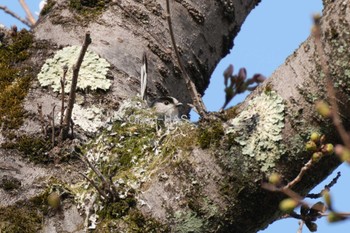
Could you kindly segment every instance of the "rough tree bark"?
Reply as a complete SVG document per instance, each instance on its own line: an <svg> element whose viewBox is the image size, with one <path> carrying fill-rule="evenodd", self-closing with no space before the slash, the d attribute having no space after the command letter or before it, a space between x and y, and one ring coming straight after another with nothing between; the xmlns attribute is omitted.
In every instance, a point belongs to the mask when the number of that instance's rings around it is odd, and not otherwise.
<svg viewBox="0 0 350 233"><path fill-rule="evenodd" d="M152 176L136 190L137 208L146 218L151 218L168 227L169 232L255 232L265 227L281 215L277 205L284 195L268 192L260 186L272 172L280 173L286 183L296 177L300 169L310 159L310 154L304 150L304 145L310 132L315 130L325 133L329 142L341 143L331 123L318 117L314 107L315 100L327 99L324 81L313 39L309 37L286 61L279 69L240 106L225 116L225 122L215 117L202 125L199 135L185 134L185 138L207 137L212 145L192 144L187 149L178 144L174 154L152 168ZM184 103L191 103L190 96L180 73L172 48L165 13L165 1L127 1L110 1L99 13L87 8L83 11L73 7L71 3L81 1L57 1L38 22L34 29L35 40L47 43L45 47L33 53L31 60L39 68L58 46L80 45L86 31L90 31L92 40L91 49L112 64L110 75L113 79L111 90L97 96L88 93L84 96L86 105L100 103L105 109L105 115L111 115L123 101L136 95L139 89L139 73L143 51L147 53L150 78L148 92L151 98L163 95L172 95ZM201 94L207 88L211 73L220 59L233 47L233 40L249 12L258 4L259 0L245 1L199 1L177 1L171 1L172 17L177 44L187 71ZM350 80L349 73L350 65L347 58L350 40L349 36L350 8L349 1L324 1L325 6L322 21L322 40L328 59L332 77L340 90L341 112L347 127L350 112L345 107L348 103ZM294 189L303 196L333 171L341 162L334 157L329 156L324 158L312 167ZM51 103L59 104L60 100L53 92L43 90L35 80L24 104L28 112L35 113L36 103L42 103L44 113L50 113ZM9 149L0 149L2 161L18 167L24 176L36 168L10 153L18 153ZM43 187L32 187L14 198L1 190L0 194L7 198L7 203L1 201L1 205L10 205L40 192ZM64 228L64 220L56 219L54 225L48 216L44 230L78 232L78 227ZM34 117L26 120L21 130L27 133L40 132L40 125ZM61 165L57 168L44 168L37 176L47 177L45 172L56 177L71 165ZM70 176L73 180L60 176L64 182L77 182L77 175L74 171ZM266 143L259 144L259 137L255 138L256 134L262 135L266 129ZM231 121L234 116L246 125L242 127ZM78 226L83 220L77 216L71 225ZM117 229L127 229L127 221L122 221ZM273 129L264 128L265 124ZM182 113L187 113L187 107ZM26 172L22 167L28 167Z"/></svg>

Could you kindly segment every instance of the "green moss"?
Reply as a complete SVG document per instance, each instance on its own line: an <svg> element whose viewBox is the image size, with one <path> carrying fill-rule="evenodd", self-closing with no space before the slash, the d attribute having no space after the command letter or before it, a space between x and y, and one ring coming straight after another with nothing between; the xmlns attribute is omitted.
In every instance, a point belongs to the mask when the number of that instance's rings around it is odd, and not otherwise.
<svg viewBox="0 0 350 233"><path fill-rule="evenodd" d="M162 144L162 153L165 157L173 155L179 151L180 148L183 151L190 151L198 144L197 140L193 140L193 138L197 138L198 136L198 128L196 128L193 124L189 123L184 123L180 125L179 124L178 128L181 133L176 134L172 135L169 137L165 138Z"/></svg>
<svg viewBox="0 0 350 233"><path fill-rule="evenodd" d="M111 0L70 0L69 3L69 7L77 12L83 16L89 16L91 21L91 17L96 16L102 13L104 9L105 9L107 4L111 2Z"/></svg>
<svg viewBox="0 0 350 233"><path fill-rule="evenodd" d="M205 122L205 124L200 125L198 131L198 141L201 148L208 148L211 146L217 146L219 145L221 140L224 135L224 130L221 121L216 119L214 120L210 119L209 122Z"/></svg>
<svg viewBox="0 0 350 233"><path fill-rule="evenodd" d="M6 207L0 207L0 231L8 233L30 233L37 232L40 230L42 222L42 216L35 211L30 210L28 207L19 205L14 206Z"/></svg>
<svg viewBox="0 0 350 233"><path fill-rule="evenodd" d="M156 129L152 127L147 127L146 125L137 127L132 124L126 124L118 123L114 125L112 132L118 136L116 137L110 138L110 141L118 145L112 149L112 153L116 155L116 159L115 163L118 164L117 169L119 170L123 170L131 168L136 161L144 156L147 152L151 153L152 148L148 147L156 137Z"/></svg>
<svg viewBox="0 0 350 233"><path fill-rule="evenodd" d="M32 201L32 199L28 201L22 201L18 202L14 205L5 207L0 207L0 232L13 233L26 233L39 232L42 226L43 216L40 206L38 209L38 203ZM41 197L42 195L37 196Z"/></svg>
<svg viewBox="0 0 350 233"><path fill-rule="evenodd" d="M50 142L41 137L30 136L26 135L22 135L17 139L13 142L8 142L3 144L2 147L8 149L16 149L23 153L24 158L29 158L29 160L35 163L47 163L52 162L52 159L47 153L52 147Z"/></svg>
<svg viewBox="0 0 350 233"><path fill-rule="evenodd" d="M49 189L46 189L45 191L40 194L36 196L31 198L29 201L32 205L44 215L47 215L49 210L49 206L47 202L47 200L49 193Z"/></svg>
<svg viewBox="0 0 350 233"><path fill-rule="evenodd" d="M103 200L97 194L97 199L93 204L98 205L101 211L96 213L99 217L96 222L91 222L91 225L97 224L97 232L170 232L167 228L162 226L155 220L145 216L135 208L136 202L135 193L130 194L131 190L136 189L140 186L150 177L155 174L154 172L165 160L169 156L178 153L179 149L186 150L199 143L191 137L187 136L193 133L197 134L197 129L195 125L184 123L174 123L176 127L167 125L157 128L156 118L158 117L148 109L142 109L142 102L129 100L123 103L116 114L120 119L102 133L84 149L85 156L106 177L110 177L116 187L118 195L114 200L107 201ZM84 190L76 190L78 203L84 208L88 208L86 200L93 200L92 196L96 193L95 188L85 183L78 186L89 186ZM86 175L92 180L102 189L104 188L103 184L93 171L89 170Z"/></svg>
<svg viewBox="0 0 350 233"><path fill-rule="evenodd" d="M132 209L129 214L127 218L125 218L125 221L129 223L130 228L134 230L132 231L136 233L151 232L170 232L170 230L167 226L160 224L157 220L150 218L145 217L141 212L135 209Z"/></svg>
<svg viewBox="0 0 350 233"><path fill-rule="evenodd" d="M112 203L106 203L106 204L103 209L99 212L99 216L103 217L101 218L111 219L120 218L128 214L129 210L134 207L136 206L136 201L134 198L130 197L131 198L121 199L116 202Z"/></svg>
<svg viewBox="0 0 350 233"><path fill-rule="evenodd" d="M47 3L41 11L40 14L40 16L44 16L48 14L56 3L55 0L48 0Z"/></svg>
<svg viewBox="0 0 350 233"><path fill-rule="evenodd" d="M4 207L0 207L0 232L13 233L27 233L40 232L40 230L43 225L43 221L44 217L49 213L50 207L48 204L48 197L51 191L59 189L60 194L64 196L63 190L67 192L66 188L55 180L50 180L50 185L43 192L38 195L33 197L28 200L20 201L10 206Z"/></svg>
<svg viewBox="0 0 350 233"><path fill-rule="evenodd" d="M17 179L13 177L3 176L1 181L0 182L0 188L4 189L6 191L11 191L20 188L21 184L20 180Z"/></svg>
<svg viewBox="0 0 350 233"><path fill-rule="evenodd" d="M18 129L23 122L23 117L25 112L23 108L22 103L29 89L31 80L33 79L33 75L31 73L31 68L27 67L23 67L19 68L19 63L23 61L29 57L29 50L33 41L32 34L23 29L10 39L6 39L11 42L9 42L0 47L0 121L0 125L2 125L4 130L11 129Z"/></svg>
<svg viewBox="0 0 350 233"><path fill-rule="evenodd" d="M171 231L167 226L161 224L156 220L145 216L138 210L134 208L131 208L128 213L128 214L120 218L107 218L103 219L96 230L97 233L127 232L138 233L166 233Z"/></svg>

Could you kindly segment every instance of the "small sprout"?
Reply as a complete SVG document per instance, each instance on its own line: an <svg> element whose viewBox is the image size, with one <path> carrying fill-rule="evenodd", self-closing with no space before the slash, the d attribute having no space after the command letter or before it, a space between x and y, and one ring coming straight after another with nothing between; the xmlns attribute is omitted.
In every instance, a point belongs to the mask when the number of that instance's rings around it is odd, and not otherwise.
<svg viewBox="0 0 350 233"><path fill-rule="evenodd" d="M258 85L265 80L265 77L259 74L254 75L252 78L247 78L247 70L244 68L240 68L237 75L233 74L234 69L232 65L229 65L226 69L223 74L224 78L225 90L226 97L225 95L225 102L223 106L220 111L224 109L234 97L238 94L243 93L246 91L251 91L255 90Z"/></svg>
<svg viewBox="0 0 350 233"><path fill-rule="evenodd" d="M52 192L52 193L48 195L47 200L48 205L54 209L58 209L60 207L61 203L60 197L59 193L55 192Z"/></svg>
<svg viewBox="0 0 350 233"><path fill-rule="evenodd" d="M265 81L266 79L263 75L259 74L255 74L252 78L253 81L257 83L261 83Z"/></svg>
<svg viewBox="0 0 350 233"><path fill-rule="evenodd" d="M312 159L313 162L318 162L322 156L323 155L322 152L315 152L314 154L313 152Z"/></svg>
<svg viewBox="0 0 350 233"><path fill-rule="evenodd" d="M282 210L284 212L291 212L298 206L299 202L291 198L287 198L287 199L282 200L279 205L280 210Z"/></svg>
<svg viewBox="0 0 350 233"><path fill-rule="evenodd" d="M317 103L316 104L316 109L319 114L324 117L327 118L331 116L331 110L329 106L326 102L322 101L321 101Z"/></svg>
<svg viewBox="0 0 350 233"><path fill-rule="evenodd" d="M308 141L305 146L306 150L309 151L316 151L317 150L317 146L315 142L313 141Z"/></svg>
<svg viewBox="0 0 350 233"><path fill-rule="evenodd" d="M245 81L247 76L247 72L245 68L240 68L237 79L239 83L240 82L244 82Z"/></svg>
<svg viewBox="0 0 350 233"><path fill-rule="evenodd" d="M223 75L225 79L225 86L227 86L227 82L230 77L232 76L234 68L233 69L233 65L230 64L228 68L226 68L226 69L223 74Z"/></svg>
<svg viewBox="0 0 350 233"><path fill-rule="evenodd" d="M333 144L329 143L325 145L324 148L324 153L329 155L334 153L334 148Z"/></svg>
<svg viewBox="0 0 350 233"><path fill-rule="evenodd" d="M319 142L320 138L321 137L319 133L315 132L313 132L310 137L310 140L316 143Z"/></svg>
<svg viewBox="0 0 350 233"><path fill-rule="evenodd" d="M322 192L323 198L325 202L329 209L330 207L330 210L332 205L331 201L331 197L329 192L327 189Z"/></svg>
<svg viewBox="0 0 350 233"><path fill-rule="evenodd" d="M281 175L277 173L272 173L269 177L269 183L275 185L279 185L281 182Z"/></svg>
<svg viewBox="0 0 350 233"><path fill-rule="evenodd" d="M329 213L327 218L328 222L332 223L341 221L346 219L346 217L342 216L343 215L337 213L333 211L329 212Z"/></svg>

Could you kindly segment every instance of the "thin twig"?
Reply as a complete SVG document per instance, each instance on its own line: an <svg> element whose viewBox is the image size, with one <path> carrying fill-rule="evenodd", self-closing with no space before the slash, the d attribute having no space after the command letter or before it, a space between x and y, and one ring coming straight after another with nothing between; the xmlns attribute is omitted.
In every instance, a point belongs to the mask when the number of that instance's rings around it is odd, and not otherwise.
<svg viewBox="0 0 350 233"><path fill-rule="evenodd" d="M18 15L12 11L7 8L6 6L0 5L0 9L4 11L6 13L10 15L18 20L29 27L30 27L34 26L27 20L22 18Z"/></svg>
<svg viewBox="0 0 350 233"><path fill-rule="evenodd" d="M92 165L88 159L82 156L79 158L81 158L83 162L87 164L87 165L99 178L103 183L104 185L108 185L108 181L107 180L103 175L96 167Z"/></svg>
<svg viewBox="0 0 350 233"><path fill-rule="evenodd" d="M310 169L313 164L313 160L311 158L301 169L299 173L295 179L290 182L285 186L284 185L283 189L288 189L292 188L295 184L299 183L306 172L307 171Z"/></svg>
<svg viewBox="0 0 350 233"><path fill-rule="evenodd" d="M62 129L63 122L64 116L64 111L65 105L64 107L65 97L65 85L66 75L68 70L68 66L66 65L64 65L63 68L63 76L60 81L61 87L61 110L60 125L60 129Z"/></svg>
<svg viewBox="0 0 350 233"><path fill-rule="evenodd" d="M52 118L51 120L52 124L51 128L52 126L52 137L51 135L52 141L52 147L56 146L55 145L55 126L54 117L55 117L54 113L56 106L57 105L54 105L52 111Z"/></svg>
<svg viewBox="0 0 350 233"><path fill-rule="evenodd" d="M314 18L314 25L313 32L314 40L316 45L318 56L319 54L322 70L325 76L327 89L327 95L329 96L332 113L331 118L332 116L333 123L341 138L343 142L347 148L350 148L350 137L349 135L343 126L342 121L339 114L339 107L337 103L336 95L336 91L333 86L333 81L332 81L328 65L327 64L327 59L322 45L321 38L321 30L320 17L316 16Z"/></svg>
<svg viewBox="0 0 350 233"><path fill-rule="evenodd" d="M323 192L326 190L330 190L332 186L336 184L341 175L341 172L337 172L337 176L334 178L332 180L329 184L325 185L323 190L320 192L316 194L315 194L312 193L305 196L308 198L314 199L319 198L323 196Z"/></svg>
<svg viewBox="0 0 350 233"><path fill-rule="evenodd" d="M71 118L70 128L71 130L71 135L73 139L74 137L74 122Z"/></svg>
<svg viewBox="0 0 350 233"><path fill-rule="evenodd" d="M268 183L263 183L262 186L262 188L268 190L268 191L277 192L281 192L285 194L294 200L301 204L303 204L307 205L306 203L302 201L303 199L303 197L299 195L299 194L288 188L279 188L272 184Z"/></svg>
<svg viewBox="0 0 350 233"><path fill-rule="evenodd" d="M45 122L42 110L42 106L41 102L40 104L38 103L37 105L39 117L40 125L41 123L42 132L46 138L47 134L45 124Z"/></svg>
<svg viewBox="0 0 350 233"><path fill-rule="evenodd" d="M184 78L188 89L194 102L194 105L197 109L197 111L201 117L205 118L207 113L206 112L206 108L204 104L200 94L198 93L195 85L190 78L185 70L184 66L181 59L176 45L175 38L173 30L170 12L170 5L169 0L166 0L167 18L168 25L171 38L171 40L174 50L178 63Z"/></svg>
<svg viewBox="0 0 350 233"><path fill-rule="evenodd" d="M20 3L26 14L27 18L27 20L31 23L32 27L36 22L35 18L33 16L27 4L26 4L25 0L19 0Z"/></svg>
<svg viewBox="0 0 350 233"><path fill-rule="evenodd" d="M97 190L99 194L105 198L105 200L108 200L108 198L104 191L98 187L94 181L89 178L84 174L80 172L77 172L81 175L87 180L88 180L91 185Z"/></svg>
<svg viewBox="0 0 350 233"><path fill-rule="evenodd" d="M304 221L302 220L300 220L299 223L299 227L297 231L297 233L302 233L302 230L304 225Z"/></svg>
<svg viewBox="0 0 350 233"><path fill-rule="evenodd" d="M84 58L86 52L88 47L91 42L90 32L85 33L85 39L77 61L75 65L73 67L73 75L71 84L71 88L69 96L68 104L64 120L64 124L63 128L61 132L61 140L64 141L68 136L73 108L74 107L76 92L78 77L80 68Z"/></svg>

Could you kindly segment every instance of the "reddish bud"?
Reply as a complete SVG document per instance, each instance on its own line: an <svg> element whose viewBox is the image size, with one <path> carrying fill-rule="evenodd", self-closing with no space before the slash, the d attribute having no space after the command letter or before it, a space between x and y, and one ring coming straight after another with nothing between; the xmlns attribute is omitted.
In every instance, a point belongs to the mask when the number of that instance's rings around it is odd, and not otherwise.
<svg viewBox="0 0 350 233"><path fill-rule="evenodd" d="M228 80L232 75L234 70L233 65L230 64L226 69L223 74L224 78L224 83L226 87L227 85Z"/></svg>
<svg viewBox="0 0 350 233"><path fill-rule="evenodd" d="M259 74L256 74L251 78L255 81L253 82L260 83L261 83L265 81L266 79L263 75Z"/></svg>

